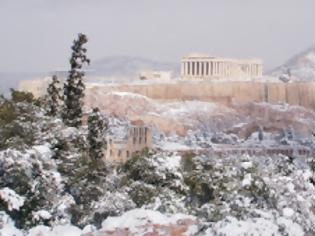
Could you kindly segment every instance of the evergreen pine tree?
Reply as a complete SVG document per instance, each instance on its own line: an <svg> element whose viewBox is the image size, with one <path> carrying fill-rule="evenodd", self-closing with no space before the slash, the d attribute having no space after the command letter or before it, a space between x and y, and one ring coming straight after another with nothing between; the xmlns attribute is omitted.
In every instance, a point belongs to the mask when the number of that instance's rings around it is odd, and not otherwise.
<svg viewBox="0 0 315 236"><path fill-rule="evenodd" d="M52 82L49 85L47 89L48 98L47 105L48 105L47 110L47 114L51 116L56 116L59 110L60 102L62 99L60 85L59 87L60 82L56 75L55 74L52 78Z"/></svg>
<svg viewBox="0 0 315 236"><path fill-rule="evenodd" d="M106 124L101 117L100 111L99 108L94 108L91 114L89 115L88 120L88 138L87 136L89 147L89 154L91 158L95 160L100 159L103 157L103 151L106 147L106 143L103 137L105 137L104 136L103 132L107 125Z"/></svg>
<svg viewBox="0 0 315 236"><path fill-rule="evenodd" d="M85 86L83 81L84 73L82 70L83 64L89 64L90 62L86 55L87 50L84 46L88 40L85 34L79 34L77 40L74 40L73 46L71 47L72 53L70 60L71 69L69 72L68 78L64 86L64 104L63 119L65 123L69 126L75 127L79 127L81 124L81 119L83 112L83 102Z"/></svg>

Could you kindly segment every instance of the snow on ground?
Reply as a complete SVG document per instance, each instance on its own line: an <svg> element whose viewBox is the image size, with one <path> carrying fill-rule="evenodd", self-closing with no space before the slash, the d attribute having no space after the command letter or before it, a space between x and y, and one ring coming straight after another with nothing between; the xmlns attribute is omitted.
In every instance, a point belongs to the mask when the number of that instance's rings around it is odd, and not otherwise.
<svg viewBox="0 0 315 236"><path fill-rule="evenodd" d="M14 226L14 222L11 219L5 212L1 211L0 212L0 236L23 236L23 233Z"/></svg>
<svg viewBox="0 0 315 236"><path fill-rule="evenodd" d="M107 95L111 95L116 96L127 98L134 98L139 99L152 100L147 97L140 94L128 92L123 92L113 91L108 93L107 94Z"/></svg>
<svg viewBox="0 0 315 236"><path fill-rule="evenodd" d="M7 214L1 211L0 212L0 236L81 236L82 231L77 227L70 225L61 225L53 227L52 228L47 226L39 225L30 229L27 234L24 232L16 228L13 221L11 219Z"/></svg>
<svg viewBox="0 0 315 236"><path fill-rule="evenodd" d="M175 102L165 103L163 107L163 111L164 110L161 114L163 116L176 118L177 117L186 116L195 113L210 113L215 111L218 107L219 106L214 103L205 102L199 101L185 101L181 102Z"/></svg>
<svg viewBox="0 0 315 236"><path fill-rule="evenodd" d="M215 225L215 228L217 235L231 236L240 235L258 235L263 236L280 235L278 230L279 230L278 226L273 223L270 221L262 218L258 218L250 220L245 221L239 220L233 217L226 217L228 218L224 221L220 222ZM212 233L212 229L210 229L204 234L207 235L211 235Z"/></svg>
<svg viewBox="0 0 315 236"><path fill-rule="evenodd" d="M28 236L81 236L82 231L77 227L70 225L62 225L51 228L46 226L37 226L31 229L27 235Z"/></svg>
<svg viewBox="0 0 315 236"><path fill-rule="evenodd" d="M183 144L178 143L174 142L166 142L164 143L160 146L163 150L168 151L183 151L192 149L190 147Z"/></svg>
<svg viewBox="0 0 315 236"><path fill-rule="evenodd" d="M165 225L163 226L172 225L178 225L178 222L182 220L190 220L195 221L195 217L187 215L182 214L178 214L167 216L169 215L164 215L157 211L140 209L135 209L125 213L119 217L108 217L102 224L102 228L107 231L113 231L117 229L126 229L134 235L144 235L147 233L151 232L152 228L150 227L148 228L146 227L142 229L144 231L139 230L141 227L150 225L154 226L155 225Z"/></svg>

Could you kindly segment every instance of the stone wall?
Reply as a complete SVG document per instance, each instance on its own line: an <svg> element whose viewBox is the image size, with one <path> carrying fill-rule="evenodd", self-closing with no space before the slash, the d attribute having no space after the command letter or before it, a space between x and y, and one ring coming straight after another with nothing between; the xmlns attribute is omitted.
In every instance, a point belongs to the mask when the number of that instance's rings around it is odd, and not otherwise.
<svg viewBox="0 0 315 236"><path fill-rule="evenodd" d="M276 103L281 102L293 105L299 105L313 109L315 109L315 82L296 82L292 83L274 82L256 82L252 81L218 82L194 82L184 81L186 82L168 83L134 84L101 85L90 88L87 92L87 99L91 101L95 100L96 94L104 94L107 92L115 91L137 93L153 99L170 101L175 100L195 100L215 102L226 105L235 104L244 104L250 102L263 102Z"/></svg>
<svg viewBox="0 0 315 236"><path fill-rule="evenodd" d="M290 83L276 82L240 81L224 81L220 82L198 81L177 81L179 82L161 83L125 84L101 85L88 86L86 93L87 104L93 105L93 102L96 98L97 94L101 95L107 92L115 91L136 93L158 100L195 100L216 102L227 105L233 103L262 102L276 103L283 102L293 105L300 105L308 108L315 109L315 82L294 82ZM37 80L32 81L22 81L18 89L33 92L36 97L44 94L47 86L47 81Z"/></svg>

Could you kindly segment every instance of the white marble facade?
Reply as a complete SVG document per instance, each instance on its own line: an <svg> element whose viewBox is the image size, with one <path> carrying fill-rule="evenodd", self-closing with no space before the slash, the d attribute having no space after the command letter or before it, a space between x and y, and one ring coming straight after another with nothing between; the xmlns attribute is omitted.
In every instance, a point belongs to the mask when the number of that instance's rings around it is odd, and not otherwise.
<svg viewBox="0 0 315 236"><path fill-rule="evenodd" d="M181 79L223 79L227 78L236 79L247 79L254 78L262 76L262 61L258 59L241 60L237 59L223 58L215 57L211 57L204 55L188 55L190 56L183 57L181 61Z"/></svg>

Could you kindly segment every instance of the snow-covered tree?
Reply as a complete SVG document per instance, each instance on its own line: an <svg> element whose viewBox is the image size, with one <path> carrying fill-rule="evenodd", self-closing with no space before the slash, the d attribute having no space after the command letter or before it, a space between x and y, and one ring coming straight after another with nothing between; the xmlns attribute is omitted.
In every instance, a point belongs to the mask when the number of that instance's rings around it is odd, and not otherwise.
<svg viewBox="0 0 315 236"><path fill-rule="evenodd" d="M81 124L81 119L83 112L83 102L85 86L83 80L85 74L82 69L85 64L89 64L90 62L86 55L87 50L84 46L88 41L87 37L83 34L79 34L78 39L74 40L73 46L71 47L72 51L72 55L70 59L71 70L69 72L68 78L64 86L64 104L63 119L65 123L69 126L75 127L79 127Z"/></svg>
<svg viewBox="0 0 315 236"><path fill-rule="evenodd" d="M99 108L94 108L91 114L89 115L88 120L88 138L87 136L89 147L89 154L91 158L95 160L100 159L103 157L103 151L105 147L106 149L106 143L104 139L104 131L106 124L102 118L100 112Z"/></svg>
<svg viewBox="0 0 315 236"><path fill-rule="evenodd" d="M47 89L48 100L47 103L47 114L51 116L55 116L58 114L59 110L60 102L62 99L61 93L60 82L57 76L55 74L52 78L52 82L49 85Z"/></svg>

